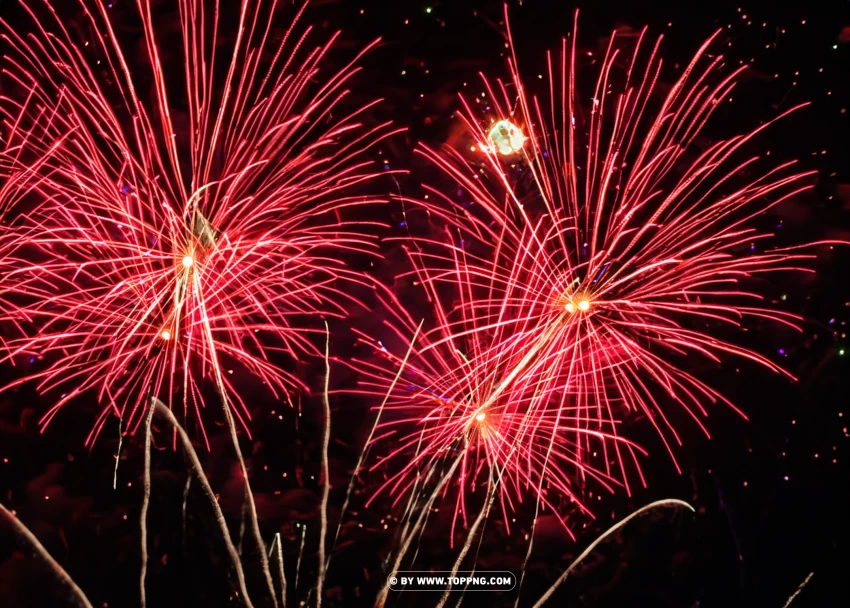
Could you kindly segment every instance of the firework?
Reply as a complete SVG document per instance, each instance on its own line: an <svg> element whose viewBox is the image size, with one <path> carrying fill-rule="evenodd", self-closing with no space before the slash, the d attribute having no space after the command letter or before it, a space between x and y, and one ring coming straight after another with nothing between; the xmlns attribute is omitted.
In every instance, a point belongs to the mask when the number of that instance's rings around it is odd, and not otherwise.
<svg viewBox="0 0 850 608"><path fill-rule="evenodd" d="M583 54L576 51L575 30L569 43L564 39L559 53L547 56L549 88L541 98L526 91L511 46L510 82L483 80L482 98L462 98L463 116L472 138L470 151L418 149L456 184L461 202L427 185L427 200L402 199L424 209L444 227L441 236L403 238L415 268L414 276L441 308L439 328L426 335L423 357L471 340L481 347L452 366L486 371L490 391L481 408L503 401L512 404L553 445L571 433L572 461L582 476L590 469L618 479L629 490L630 471L643 475L632 444L606 440L594 446L595 437L621 437L626 417L642 414L657 430L675 463L674 444L682 445L673 410L682 409L708 434L702 420L710 403L734 404L695 375L690 358L703 357L718 365L730 355L747 359L783 376L792 377L766 356L732 342L729 329L745 330L748 320L769 321L799 330L801 317L775 308L758 290L762 275L788 270L810 272L811 248L769 246L772 233L758 228L758 215L811 187L815 173L798 170L794 161L764 168L764 159L742 153L746 145L780 116L749 133L707 145L696 142L706 122L731 92L744 66L722 76L723 57L708 53L716 35L705 42L666 93L658 94L660 40L648 44L645 30L625 41L614 32L602 57L592 57L598 76L591 95L576 90ZM547 478L550 457L537 463L536 478ZM439 408L423 409L422 420L432 420ZM553 418L575 423L545 427Z"/></svg>
<svg viewBox="0 0 850 608"><path fill-rule="evenodd" d="M434 292L429 294L435 309L438 330L422 334L404 308L390 292L378 296L383 308L393 315L386 323L389 339L408 350L404 356L363 333L359 339L372 348L377 357L349 362L360 374L358 393L370 400L381 400L376 422L366 448L377 454L363 472L381 470L386 478L371 494L366 507L382 494L390 495L393 506L408 495L417 503L423 495L427 503L450 492L453 505L451 540L458 524L468 530L470 503L488 510L488 499L497 497L506 528L511 529L509 515L516 512L528 494L554 512L567 512L560 519L569 534L573 534L566 522L574 510L592 516L580 497L575 471L584 479L592 479L601 488L612 492L620 482L578 458L585 444L603 450L609 443L622 443L635 450L642 451L606 430L587 428L589 414L595 422L595 411L574 403L571 395L564 395L557 406L542 412L531 407L534 381L528 374L516 382L521 389L507 391L502 388L505 375L520 363L512 357L501 360L486 355L494 347L484 332L452 337L447 316ZM580 447L574 441L575 433L588 439ZM435 283L424 284L430 292Z"/></svg>
<svg viewBox="0 0 850 608"><path fill-rule="evenodd" d="M301 382L281 364L306 354L320 354L308 334L322 331L316 315L341 315L356 302L339 284L360 279L340 259L352 252L376 253L374 239L355 221L344 219L350 206L380 202L380 198L351 195L351 188L374 177L366 151L392 132L388 124L365 128L361 119L372 103L347 115L339 108L360 56L338 71L322 71L323 61L336 36L316 48L309 47L309 27L297 30L302 8L286 31L277 31L278 2L243 1L238 7L238 29L232 46L218 41L219 7L211 14L199 0L184 0L179 3L183 63L167 68L148 2L138 4L153 85L150 100L138 93L106 6L97 0L80 4L86 36L78 40L49 4L23 7L33 19L33 34L24 35L3 21L8 52L4 76L13 91L2 98L1 207L10 219L1 241L3 322L9 329L3 359L44 358L41 368L14 383L36 380L39 390L63 394L41 421L45 427L64 405L84 392L95 392L103 410L87 442L94 440L112 411L133 432L154 396L202 424L205 395L214 390L244 426L251 415L231 380L235 367L257 377L277 398L285 399ZM174 117L175 103L187 108L185 116Z"/></svg>
<svg viewBox="0 0 850 608"><path fill-rule="evenodd" d="M355 302L338 283L360 280L339 258L352 252L376 255L375 243L356 222L343 219L351 206L381 202L373 197L351 195L352 188L374 177L366 151L391 133L389 123L366 129L361 118L373 103L347 114L339 107L362 52L340 70L324 75L321 66L336 36L311 50L308 41L309 27L296 34L301 9L288 29L277 32L278 1L248 0L207 11L203 0L182 0L179 4L182 64L167 73L168 49L160 46L149 1L137 3L153 92L141 96L104 2L91 0L79 3L85 37L72 35L50 3L22 6L32 19L33 34L23 35L3 20L4 40L9 49L3 71L14 93L0 99L2 134L0 210L11 219L0 240L2 322L11 328L0 361L44 358L43 369L29 373L9 386L35 380L40 391L62 394L40 421L44 429L69 400L93 391L103 409L86 442L94 442L112 412L130 433L145 423L145 477L141 521L140 601L144 606L147 553L146 515L150 494L150 452L153 406L158 400L196 420L202 431L206 396L213 393L222 406L245 485L245 498L270 597L277 600L236 429L237 419L246 430L249 411L230 377L235 368L256 377L280 400L302 386L296 376L281 365L281 358L321 353L311 344L309 332L321 330L315 317L341 315ZM221 44L219 26L229 10L239 10L234 44ZM177 102L187 109L182 121L174 112ZM186 89L172 85L182 77Z"/></svg>

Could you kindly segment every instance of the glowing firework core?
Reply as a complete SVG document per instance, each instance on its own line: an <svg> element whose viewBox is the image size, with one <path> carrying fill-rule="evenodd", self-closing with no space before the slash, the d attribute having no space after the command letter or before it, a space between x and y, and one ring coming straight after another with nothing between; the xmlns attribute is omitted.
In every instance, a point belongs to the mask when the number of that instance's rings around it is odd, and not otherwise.
<svg viewBox="0 0 850 608"><path fill-rule="evenodd" d="M578 302L577 305L570 301L565 306L566 311L570 313L574 313L577 309L584 312L589 310L591 306L590 301L583 299Z"/></svg>
<svg viewBox="0 0 850 608"><path fill-rule="evenodd" d="M194 263L194 259L189 255L187 255L183 257L182 262L183 266L187 268L191 267Z"/></svg>
<svg viewBox="0 0 850 608"><path fill-rule="evenodd" d="M515 153L522 149L525 139L521 129L507 120L501 120L495 124L488 134L488 140L493 147L502 155L510 155Z"/></svg>
<svg viewBox="0 0 850 608"><path fill-rule="evenodd" d="M169 330L162 330L161 334L160 335L163 340L166 341L170 340L171 336L171 334Z"/></svg>
<svg viewBox="0 0 850 608"><path fill-rule="evenodd" d="M475 418L478 422L482 422L485 419L486 415L483 411L475 416Z"/></svg>

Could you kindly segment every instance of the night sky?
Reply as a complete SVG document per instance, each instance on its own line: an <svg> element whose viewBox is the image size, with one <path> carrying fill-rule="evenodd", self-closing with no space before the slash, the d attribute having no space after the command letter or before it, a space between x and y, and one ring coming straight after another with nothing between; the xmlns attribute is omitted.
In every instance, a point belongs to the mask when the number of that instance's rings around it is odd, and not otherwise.
<svg viewBox="0 0 850 608"><path fill-rule="evenodd" d="M748 422L718 404L707 420L710 441L683 416L679 476L649 425L637 424L635 437L652 452L652 465L645 468L648 485L627 496L591 496L597 519L577 525L575 543L550 519L539 523L520 604L529 607L583 549L605 529L640 506L662 498L686 499L698 510L695 515L667 511L643 517L594 552L548 604L554 606L781 607L810 573L814 573L792 607L850 606L850 343L845 334L850 316L849 247L819 252L816 275L773 278L765 293L779 308L806 316L802 335L761 323L750 328L744 344L772 358L800 379L796 384L760 368L731 361L720 368L705 366L699 372L747 413ZM702 134L711 141L751 129L797 103L811 101L811 106L768 131L750 147L818 171L817 187L772 209L769 219L783 243L850 238L850 3L841 0L802 2L557 2L511 1L511 26L521 69L528 83L544 70L546 49L555 49L572 26L572 12L579 7L579 48L602 51L612 29L649 27L650 34L664 33L662 82L670 82L709 34L723 29L713 49L726 55L729 65L752 63L729 103L717 111ZM0 501L15 512L98 607L138 606L138 517L141 501L142 437L124 438L115 491L112 483L119 432L114 420L91 450L83 446L99 407L86 396L68 405L43 435L36 422L52 402L28 385L0 394ZM390 120L409 129L380 147L379 168L411 170L408 174L386 174L373 189L421 197L423 183L446 187L445 177L411 153L417 144L469 146L459 117L457 93L476 94L480 71L507 78L502 3L496 0L446 0L434 3L315 0L305 13L304 22L343 36L328 60L342 62L370 40L382 39L352 83L352 107L376 96L385 99L368 120ZM252 443L243 443L265 538L281 532L290 591L289 606L305 599L315 572L323 361L302 361L298 369L313 390L292 409L247 382L243 393L255 413ZM148 606L230 606L235 585L210 510L196 486L183 502L188 467L168 441L155 444L150 522ZM334 554L325 606L370 606L387 573L382 561L388 555L399 510L384 500L362 509L365 494L358 492ZM3 523L0 527L0 606L72 606L60 585ZM330 521L334 530L350 474L371 425L371 403L338 392L332 396ZM206 472L237 538L241 505L239 475L222 419L208 423L212 450L198 449ZM332 389L353 388L357 378L340 360L359 353L349 325L381 335L380 310L367 310L331 323ZM479 549L478 568L518 572L525 554L527 526L516 526L510 535L494 523ZM437 517L422 539L417 563L422 569L449 570L453 562L445 520ZM144 62L133 2L115 0L112 20L133 61ZM389 239L383 246L383 263L352 262L399 291L406 286L395 276L406 270L398 244ZM157 28L167 37L180 31L175 1L154 1ZM388 225L385 236L402 236L401 208L391 203L375 219ZM513 595L469 594L462 605L513 606ZM390 597L390 606L431 606L433 596ZM11 0L0 0L4 19L31 27ZM250 588L261 588L257 558L245 552ZM2 385L28 371L23 367L0 366ZM307 528L298 589L293 586L304 524ZM69 7L67 27L83 20ZM410 293L408 306L422 306L422 299Z"/></svg>

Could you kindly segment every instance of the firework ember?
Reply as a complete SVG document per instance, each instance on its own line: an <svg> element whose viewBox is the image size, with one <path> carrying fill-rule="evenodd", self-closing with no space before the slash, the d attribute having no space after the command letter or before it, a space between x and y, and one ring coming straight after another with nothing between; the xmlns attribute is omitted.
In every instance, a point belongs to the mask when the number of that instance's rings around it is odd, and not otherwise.
<svg viewBox="0 0 850 608"><path fill-rule="evenodd" d="M352 195L352 188L374 176L366 151L392 132L388 124L365 128L361 120L372 104L346 114L340 106L361 53L339 71L323 73L320 67L336 36L312 48L308 28L298 28L299 13L283 34L271 34L282 8L275 3L243 1L238 8L239 29L232 45L217 40L219 6L212 15L200 0L181 0L182 64L166 63L148 2L138 4L152 86L149 99L137 90L127 54L113 30L105 3L95 0L81 3L92 41L79 41L49 4L23 6L32 18L33 34L24 36L4 21L5 79L14 85L2 98L2 151L0 155L0 206L8 221L0 242L2 322L9 328L2 359L44 358L38 369L15 382L36 381L39 390L62 395L41 421L45 427L67 403L85 391L95 392L104 409L88 440L94 440L111 411L132 431L143 418L140 413L154 396L200 423L207 393L216 391L244 424L250 414L230 376L235 366L256 376L280 399L301 385L280 361L319 352L310 342L309 331L323 332L318 315L342 315L354 303L339 282L360 280L341 260L352 252L375 253L374 237L347 216L349 206L380 202L378 198ZM176 102L187 108L185 124L174 115Z"/></svg>

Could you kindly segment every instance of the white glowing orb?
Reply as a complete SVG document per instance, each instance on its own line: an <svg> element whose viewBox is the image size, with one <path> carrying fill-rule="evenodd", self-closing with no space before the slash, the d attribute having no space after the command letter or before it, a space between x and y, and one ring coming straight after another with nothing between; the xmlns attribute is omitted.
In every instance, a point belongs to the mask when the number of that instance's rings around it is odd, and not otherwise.
<svg viewBox="0 0 850 608"><path fill-rule="evenodd" d="M488 135L488 141L501 155L510 155L515 153L522 149L526 138L520 128L507 120L500 120L493 126Z"/></svg>
<svg viewBox="0 0 850 608"><path fill-rule="evenodd" d="M160 335L162 339L166 341L170 340L171 336L171 334L169 330L162 330L161 334Z"/></svg>
<svg viewBox="0 0 850 608"><path fill-rule="evenodd" d="M572 301L567 302L565 305L565 310L569 313L573 313L577 310L584 312L589 310L592 304L587 300L581 300L576 304Z"/></svg>
<svg viewBox="0 0 850 608"><path fill-rule="evenodd" d="M182 262L183 266L187 268L191 267L194 264L194 260L191 256L187 255L183 257Z"/></svg>
<svg viewBox="0 0 850 608"><path fill-rule="evenodd" d="M483 411L475 416L475 419L480 422L484 420L486 416L486 415Z"/></svg>

